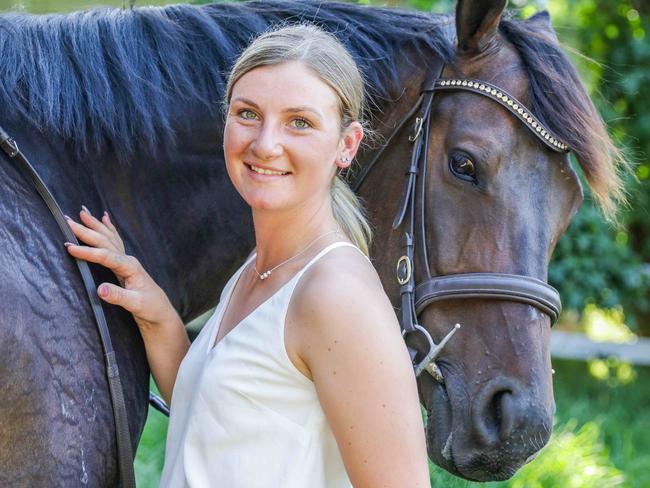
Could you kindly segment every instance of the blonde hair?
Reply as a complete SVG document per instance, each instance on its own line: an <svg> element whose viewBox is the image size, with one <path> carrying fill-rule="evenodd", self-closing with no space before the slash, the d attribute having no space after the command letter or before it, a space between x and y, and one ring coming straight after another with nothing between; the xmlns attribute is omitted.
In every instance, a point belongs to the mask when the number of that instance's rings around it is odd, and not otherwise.
<svg viewBox="0 0 650 488"><path fill-rule="evenodd" d="M331 34L312 24L296 24L276 28L268 31L255 39L237 59L229 75L226 90L226 103L230 102L233 86L244 75L257 67L281 64L292 61L299 61L312 71L336 93L339 103L339 110L341 118L341 131L345 130L353 121L361 121L365 99L363 78L354 60L344 46ZM368 255L372 233L365 211L358 198L337 172L333 180L330 191L334 216L342 230L353 243Z"/></svg>

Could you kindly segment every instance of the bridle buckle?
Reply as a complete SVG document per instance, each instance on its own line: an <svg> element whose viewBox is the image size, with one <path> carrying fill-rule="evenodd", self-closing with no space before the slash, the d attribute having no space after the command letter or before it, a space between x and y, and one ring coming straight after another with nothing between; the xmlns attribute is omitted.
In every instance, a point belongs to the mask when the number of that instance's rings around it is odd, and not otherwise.
<svg viewBox="0 0 650 488"><path fill-rule="evenodd" d="M9 136L3 137L6 133L4 134L0 133L0 148L7 154L9 158L13 158L18 155L19 149L17 144L14 139L10 138Z"/></svg>
<svg viewBox="0 0 650 488"><path fill-rule="evenodd" d="M419 137L422 131L424 121L424 117L420 117L418 116L415 121L414 130L414 134L409 136L409 141L411 142L415 142Z"/></svg>
<svg viewBox="0 0 650 488"><path fill-rule="evenodd" d="M396 267L397 282L401 285L405 285L410 281L412 273L412 268L411 261L407 255L403 255L398 259Z"/></svg>

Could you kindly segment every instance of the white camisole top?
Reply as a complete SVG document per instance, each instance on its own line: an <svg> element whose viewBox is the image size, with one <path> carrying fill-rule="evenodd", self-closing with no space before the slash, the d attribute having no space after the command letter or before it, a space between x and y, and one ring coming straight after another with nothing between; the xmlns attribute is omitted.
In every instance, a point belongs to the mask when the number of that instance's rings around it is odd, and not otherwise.
<svg viewBox="0 0 650 488"><path fill-rule="evenodd" d="M161 487L227 488L348 488L352 486L345 470L336 441L324 415L313 382L299 372L287 355L284 339L284 325L290 299L298 282L307 269L321 257L337 247L354 245L346 242L336 242L326 247L312 259L290 280L246 317L213 347L220 323L236 282L244 267L254 258L255 253L241 266L224 287L219 304L182 361L173 390Z"/></svg>

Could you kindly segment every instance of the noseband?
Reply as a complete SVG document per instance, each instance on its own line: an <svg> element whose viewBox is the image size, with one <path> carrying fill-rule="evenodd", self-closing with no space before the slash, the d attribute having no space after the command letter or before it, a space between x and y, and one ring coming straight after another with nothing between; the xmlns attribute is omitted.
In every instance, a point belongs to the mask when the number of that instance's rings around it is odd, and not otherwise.
<svg viewBox="0 0 650 488"><path fill-rule="evenodd" d="M401 200L392 227L395 231L407 218L407 228L402 240L403 255L397 261L396 277L400 287L401 309L399 318L403 337L418 331L424 336L429 345L428 353L420 360L415 359L419 351L408 347L416 376L426 369L439 383L444 381L442 374L435 361L446 343L459 328L458 324L436 345L427 330L418 323L418 317L431 303L455 299L494 299L526 304L534 307L550 317L552 325L561 312L561 300L557 290L543 281L533 277L514 274L482 272L432 276L428 257L425 220L426 204L425 200L427 160L432 104L436 92L457 91L468 91L488 98L504 107L527 127L532 134L548 148L556 152L567 153L570 148L554 134L519 101L501 88L480 80L456 78L439 78L444 66L441 62L435 76L425 81L418 100L370 162L363 167L351 186L356 192L388 146L415 114L413 133L408 137L413 146ZM414 274L414 254L417 250L426 277L416 286Z"/></svg>

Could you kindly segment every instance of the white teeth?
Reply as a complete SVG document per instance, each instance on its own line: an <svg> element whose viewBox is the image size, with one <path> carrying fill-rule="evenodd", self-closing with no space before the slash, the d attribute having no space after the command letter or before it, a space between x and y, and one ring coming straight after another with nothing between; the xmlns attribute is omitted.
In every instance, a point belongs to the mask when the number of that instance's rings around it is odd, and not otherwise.
<svg viewBox="0 0 650 488"><path fill-rule="evenodd" d="M271 175L284 175L288 173L289 172L283 172L265 169L257 167L253 165L249 165L252 170L260 174Z"/></svg>

